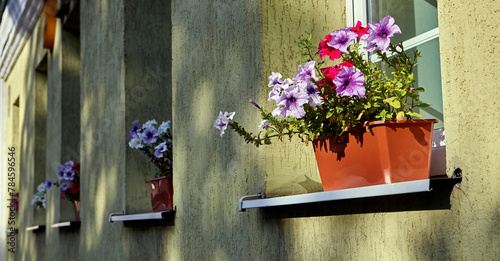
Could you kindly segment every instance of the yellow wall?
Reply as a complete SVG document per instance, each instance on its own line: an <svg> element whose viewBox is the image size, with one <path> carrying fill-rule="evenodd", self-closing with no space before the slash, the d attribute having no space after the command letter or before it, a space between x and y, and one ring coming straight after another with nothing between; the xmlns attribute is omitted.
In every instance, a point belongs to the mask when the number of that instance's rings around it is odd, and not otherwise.
<svg viewBox="0 0 500 261"><path fill-rule="evenodd" d="M500 2L491 0L473 4L464 0L438 2L448 174L461 167L464 176L462 184L449 194L443 193L357 200L284 208L237 210L238 198L263 191L268 196L296 194L321 190L311 146L286 142L259 148L247 144L231 130L221 138L212 125L219 111L236 111L235 119L250 131L255 132L260 121L258 112L248 101L249 97L271 110L273 106L267 104L267 78L271 72L281 72L285 78L293 76L301 59L296 40L306 32L314 33L313 42L318 42L328 33L346 25L345 1L303 0L274 1L172 0L169 7L162 1L150 1L151 6L138 6L134 0L110 1L89 0L80 2L81 110L79 148L82 173L81 229L67 232L51 229L38 234L23 231L34 219L29 197L21 200L19 246L20 252L7 258L20 260L345 260L500 260L500 183L497 172L500 159L497 121L500 117L496 104L500 49L499 27ZM162 121L172 117L174 141L174 203L178 210L165 226L140 225L126 226L120 222L108 223L109 214L123 211L139 213L148 209L143 182L152 169L139 153L128 148L128 133L133 119L147 120L148 115ZM7 81L12 88L9 103L17 96L21 97L19 124L15 124L11 116L4 118L7 128L5 135L6 144L12 144L15 130L19 129L19 157L23 172L20 191L30 196L36 185L31 181L34 165L34 69L45 52L40 47L39 24L17 61ZM63 119L69 111L56 105L71 78L71 61L64 60L76 52L64 48L64 37L59 33L54 51L48 55L47 156L47 176L54 176L51 161L61 162L66 153L62 143ZM56 198L51 198L45 219L47 225L57 222L66 210ZM164 19L171 19L171 47L161 42L169 39L161 24ZM147 22L131 24L139 15L149 15ZM154 93L139 101L133 98L146 93ZM151 23L156 32L141 29ZM147 50L158 50L156 57ZM137 91L149 86L148 92ZM171 75L163 74L170 67Z"/></svg>

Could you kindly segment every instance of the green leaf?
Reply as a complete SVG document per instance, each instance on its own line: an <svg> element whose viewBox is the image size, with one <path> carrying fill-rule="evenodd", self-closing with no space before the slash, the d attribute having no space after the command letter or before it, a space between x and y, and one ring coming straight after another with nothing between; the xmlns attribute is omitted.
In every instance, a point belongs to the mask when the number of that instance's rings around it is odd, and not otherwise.
<svg viewBox="0 0 500 261"><path fill-rule="evenodd" d="M413 112L407 112L408 115L412 117L422 118L423 116L423 115Z"/></svg>
<svg viewBox="0 0 500 261"><path fill-rule="evenodd" d="M399 120L403 120L405 115L404 111L399 111L396 116L396 119Z"/></svg>
<svg viewBox="0 0 500 261"><path fill-rule="evenodd" d="M423 108L428 107L432 104L429 103L418 103L413 106L415 107L419 107Z"/></svg>
<svg viewBox="0 0 500 261"><path fill-rule="evenodd" d="M414 77L413 73L412 73L408 75L408 80L412 82L414 81Z"/></svg>
<svg viewBox="0 0 500 261"><path fill-rule="evenodd" d="M391 97L384 100L384 101L396 109L399 109L401 106L401 104L399 100L397 100L397 97Z"/></svg>
<svg viewBox="0 0 500 261"><path fill-rule="evenodd" d="M426 90L422 87L418 87L413 90L419 92L423 92Z"/></svg>
<svg viewBox="0 0 500 261"><path fill-rule="evenodd" d="M326 115L326 117L327 119L332 117L333 113L333 111L329 111Z"/></svg>
<svg viewBox="0 0 500 261"><path fill-rule="evenodd" d="M392 97L385 99L384 102L389 103L395 100L397 97Z"/></svg>

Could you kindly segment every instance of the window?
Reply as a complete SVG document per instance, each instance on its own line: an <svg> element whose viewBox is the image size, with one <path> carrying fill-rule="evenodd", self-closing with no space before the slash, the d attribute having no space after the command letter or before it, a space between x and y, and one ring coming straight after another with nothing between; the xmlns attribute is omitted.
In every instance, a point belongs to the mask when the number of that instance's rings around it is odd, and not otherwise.
<svg viewBox="0 0 500 261"><path fill-rule="evenodd" d="M416 86L420 86L425 88L425 92L421 93L420 97L423 102L431 103L431 107L421 108L418 112L426 118L434 118L439 120L439 123L435 125L435 129L443 127L443 108L442 93L441 72L439 52L439 33L437 9L437 0L405 0L403 4L401 0L347 0L347 26L353 26L359 20L365 25L372 22L377 22L387 15L393 16L397 24L400 28L403 34L396 34L392 39L393 44L403 41L404 48L408 51L418 49L421 53L423 57L418 59L418 65L415 71Z"/></svg>

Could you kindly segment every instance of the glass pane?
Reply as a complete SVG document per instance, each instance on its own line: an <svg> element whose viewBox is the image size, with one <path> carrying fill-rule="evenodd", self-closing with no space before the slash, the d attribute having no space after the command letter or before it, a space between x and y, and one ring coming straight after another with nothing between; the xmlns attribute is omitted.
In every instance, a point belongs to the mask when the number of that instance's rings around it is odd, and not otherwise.
<svg viewBox="0 0 500 261"><path fill-rule="evenodd" d="M396 23L400 28L403 34L397 34L390 40L394 43L398 43L401 42L438 27L437 10L437 0L367 0L368 18L368 22L379 22L384 17L389 15L394 17Z"/></svg>
<svg viewBox="0 0 500 261"><path fill-rule="evenodd" d="M441 74L439 50L439 38L438 38L417 46L416 49L421 52L422 57L418 58L418 64L414 72L416 81L416 86L423 87L426 91L421 93L420 98L422 102L430 103L432 106L425 108L415 111L423 115L425 119L437 119L440 121L435 126L435 128L443 128L443 106L442 93ZM412 51L416 48L413 48L408 51Z"/></svg>

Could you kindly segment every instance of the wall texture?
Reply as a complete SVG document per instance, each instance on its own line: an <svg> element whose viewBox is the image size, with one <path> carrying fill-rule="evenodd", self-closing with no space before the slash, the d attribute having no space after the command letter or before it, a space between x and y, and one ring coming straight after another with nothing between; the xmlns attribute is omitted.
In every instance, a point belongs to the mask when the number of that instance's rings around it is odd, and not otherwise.
<svg viewBox="0 0 500 261"><path fill-rule="evenodd" d="M313 34L312 43L319 43L329 33L345 26L346 17L345 12L345 1L263 1L262 21L263 25L262 40L263 57L262 76L260 84L253 87L262 92L259 101L269 112L276 108L274 102L267 102L269 89L265 87L268 83L268 77L273 72L280 72L284 78L291 78L297 73L298 65L303 64L301 55L302 51L297 42L309 34ZM317 168L312 146L306 146L296 138L291 141L276 142L271 146L265 146L265 194L270 197L322 191L321 182ZM249 129L257 131L256 127L261 122L256 120L248 125ZM335 65L329 59L324 66ZM246 108L242 112L246 112L250 109Z"/></svg>
<svg viewBox="0 0 500 261"><path fill-rule="evenodd" d="M80 1L80 37L75 36L73 31L59 31L53 52L45 53L40 46L40 25L24 48L6 83L12 87L11 94L1 100L10 106L20 96L20 106L3 113L7 129L5 144L16 144L20 151L21 170L20 191L28 197L21 199L19 253L6 255L8 260L494 260L500 259L500 193L496 170L500 161L498 133L495 122L500 117L495 100L500 40L494 33L500 29L496 22L500 17L500 3L486 1L473 5L464 0L438 1L448 175L456 168L462 168L464 178L460 187L455 187L450 193L354 200L288 208L256 209L238 212L237 203L240 197L261 192L271 196L321 191L311 147L295 142L278 142L270 147L254 148L230 130L223 137L211 126L220 111L236 111L235 119L250 131L256 132L260 113L247 101L250 97L269 110L274 106L267 104L267 77L273 72L281 72L285 78L293 76L301 59L296 41L307 32L314 33L313 42L319 42L326 34L345 25L345 1L299 0L224 1L184 0L136 2L132 0ZM35 148L37 84L35 68L47 53L47 83L46 177L53 177L58 163L77 156L81 162L81 228L71 231L52 229L36 234L23 230L34 222L34 211L29 202L34 189ZM152 176L153 169L140 153L128 147L128 134L133 120L145 121L154 118L159 121L172 119L174 142L174 203L178 210L165 226L108 223L109 214L118 212L135 213L150 212L144 180ZM68 209L58 198L50 195L45 217L47 227L68 217ZM71 128L80 133L76 138L66 133ZM64 103L65 97L75 101Z"/></svg>
<svg viewBox="0 0 500 261"><path fill-rule="evenodd" d="M81 169L82 173L81 198L82 222L92 226L84 225L80 228L81 247L84 251L81 258L85 260L122 260L124 255L121 244L122 227L107 223L107 218L110 213L122 211L125 205L124 180L125 165L123 161L126 147L119 144L126 144L126 138L122 135L125 121L124 102L125 98L124 87L125 70L124 65L124 1L81 1L81 25L86 25L81 27L81 111Z"/></svg>
<svg viewBox="0 0 500 261"><path fill-rule="evenodd" d="M500 38L490 32L500 29L496 22L500 17L500 3L488 0L480 5L472 5L467 1L439 1L440 36L445 124L447 145L447 164L451 170L458 167L463 170L464 180L453 206L454 214L450 222L459 227L451 238L454 243L449 255L455 259L500 259L498 246L500 242L500 193L497 188L500 184L497 171L500 157L498 130L494 123L500 118L497 95L500 95L496 83L500 78L499 74L500 64L497 58L500 54Z"/></svg>

